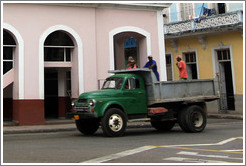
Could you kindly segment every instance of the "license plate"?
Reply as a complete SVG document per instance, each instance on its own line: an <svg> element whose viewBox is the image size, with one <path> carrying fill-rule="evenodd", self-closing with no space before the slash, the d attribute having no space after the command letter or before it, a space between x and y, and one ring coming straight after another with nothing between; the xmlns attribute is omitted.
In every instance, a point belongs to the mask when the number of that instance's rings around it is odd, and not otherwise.
<svg viewBox="0 0 246 166"><path fill-rule="evenodd" d="M74 119L77 120L79 120L79 115L74 115Z"/></svg>

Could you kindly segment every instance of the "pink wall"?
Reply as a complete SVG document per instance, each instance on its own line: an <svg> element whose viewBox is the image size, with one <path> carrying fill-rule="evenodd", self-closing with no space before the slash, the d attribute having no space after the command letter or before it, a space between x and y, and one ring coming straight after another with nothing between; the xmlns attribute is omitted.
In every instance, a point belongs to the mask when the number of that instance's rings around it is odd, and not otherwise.
<svg viewBox="0 0 246 166"><path fill-rule="evenodd" d="M159 61L158 32L156 11L127 10L123 10L96 8L74 7L49 5L29 4L3 4L3 22L11 25L17 29L21 35L24 41L24 59L25 67L24 69L25 99L39 99L39 42L40 38L45 31L51 27L57 25L64 25L74 30L79 35L83 45L84 75L84 90L89 91L97 89L97 79L104 79L108 74L108 70L110 69L109 58L109 32L116 28L128 26L141 28L151 34L151 50L155 60ZM72 86L75 93L78 93L78 81L77 76L78 72L71 72L75 75L71 76L74 80ZM146 57L141 58L141 67L147 61ZM77 69L77 63L73 62L73 68ZM146 48L143 48L142 52L146 52ZM76 95L72 97L77 97L79 94ZM77 51L76 47L73 51ZM76 56L73 60L77 60Z"/></svg>

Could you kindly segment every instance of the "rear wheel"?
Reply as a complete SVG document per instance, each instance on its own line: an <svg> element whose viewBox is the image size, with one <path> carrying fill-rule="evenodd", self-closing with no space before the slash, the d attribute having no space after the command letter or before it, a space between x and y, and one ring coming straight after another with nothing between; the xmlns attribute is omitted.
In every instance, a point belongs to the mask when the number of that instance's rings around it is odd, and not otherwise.
<svg viewBox="0 0 246 166"><path fill-rule="evenodd" d="M152 128L153 127L156 129L160 131L169 131L174 127L175 123L175 121L151 121Z"/></svg>
<svg viewBox="0 0 246 166"><path fill-rule="evenodd" d="M82 133L85 135L92 135L98 130L99 126L99 120L97 119L79 119L81 120L77 120L75 121L77 129Z"/></svg>
<svg viewBox="0 0 246 166"><path fill-rule="evenodd" d="M203 131L205 129L207 121L207 117L205 112L204 111L200 106L196 105L193 105L185 108L179 113L178 118L179 124L183 131L190 132L194 133Z"/></svg>
<svg viewBox="0 0 246 166"><path fill-rule="evenodd" d="M111 108L108 110L107 111L102 119L102 128L104 135L113 137L122 136L124 134L126 127L127 120L126 116L124 112L117 108Z"/></svg>

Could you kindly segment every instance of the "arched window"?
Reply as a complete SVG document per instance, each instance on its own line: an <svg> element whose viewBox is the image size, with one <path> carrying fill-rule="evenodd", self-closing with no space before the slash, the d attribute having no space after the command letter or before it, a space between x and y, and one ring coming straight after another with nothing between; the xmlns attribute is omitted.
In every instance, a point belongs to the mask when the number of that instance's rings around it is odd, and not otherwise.
<svg viewBox="0 0 246 166"><path fill-rule="evenodd" d="M52 33L46 38L44 45L44 61L53 62L71 62L71 58L72 49L74 48L74 44L71 38L65 33L61 31L56 31Z"/></svg>
<svg viewBox="0 0 246 166"><path fill-rule="evenodd" d="M16 47L16 43L14 39L8 32L4 30L3 33L3 74L4 74L10 70L14 67L14 51Z"/></svg>

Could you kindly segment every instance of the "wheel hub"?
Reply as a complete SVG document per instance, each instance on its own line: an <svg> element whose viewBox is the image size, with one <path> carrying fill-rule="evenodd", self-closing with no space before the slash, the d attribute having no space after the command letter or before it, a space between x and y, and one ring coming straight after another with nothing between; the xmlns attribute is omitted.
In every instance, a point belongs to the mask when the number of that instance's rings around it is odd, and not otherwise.
<svg viewBox="0 0 246 166"><path fill-rule="evenodd" d="M122 127L123 125L123 121L121 117L117 114L113 114L109 119L109 126L111 129L112 130L115 132L119 131Z"/></svg>
<svg viewBox="0 0 246 166"><path fill-rule="evenodd" d="M203 123L203 118L201 114L199 113L194 113L193 116L193 120L192 120L195 127L200 127Z"/></svg>

